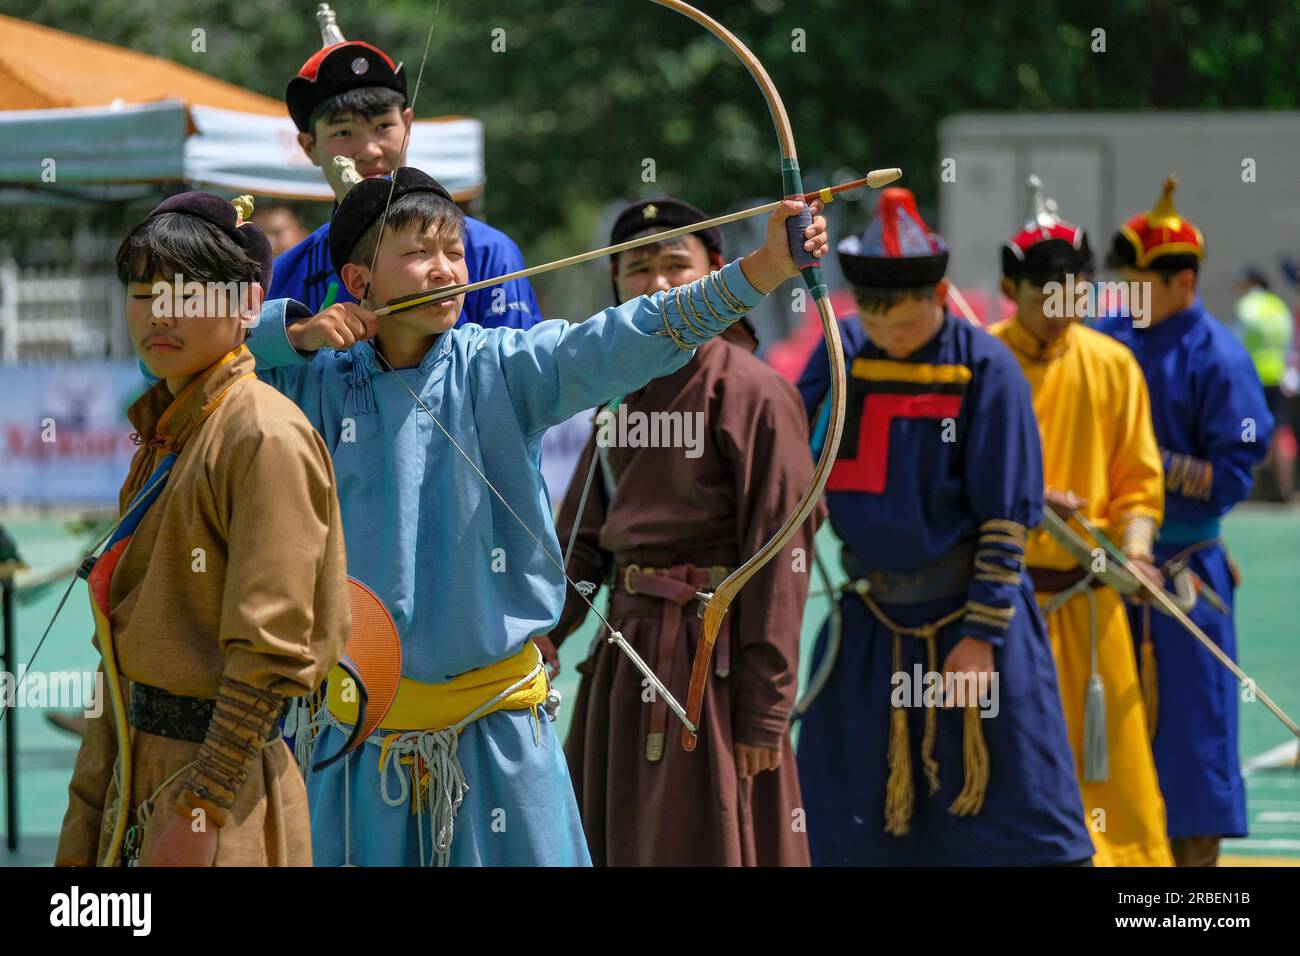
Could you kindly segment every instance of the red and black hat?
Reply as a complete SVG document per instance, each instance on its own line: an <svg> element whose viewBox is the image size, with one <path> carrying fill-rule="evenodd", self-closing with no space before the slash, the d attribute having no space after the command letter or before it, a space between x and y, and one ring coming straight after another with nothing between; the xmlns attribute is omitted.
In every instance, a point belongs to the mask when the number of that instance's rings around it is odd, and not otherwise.
<svg viewBox="0 0 1300 956"><path fill-rule="evenodd" d="M909 189L895 187L882 190L877 208L863 233L845 238L837 246L838 257L843 273L851 284L872 288L914 288L934 285L944 277L949 257L948 248L940 235L930 230L918 212L913 194Z"/></svg>
<svg viewBox="0 0 1300 956"><path fill-rule="evenodd" d="M1160 199L1149 212L1137 214L1128 220L1114 236L1107 264L1112 267L1127 267L1139 270L1178 271L1184 269L1198 269L1204 254L1204 241L1201 232L1193 223L1179 216L1173 202L1173 194L1177 186L1176 178L1171 176L1166 179Z"/></svg>
<svg viewBox="0 0 1300 956"><path fill-rule="evenodd" d="M1055 200L1044 197L1041 180L1032 174L1027 180L1030 197L1030 216L1024 227L1001 248L1002 274L1013 281L1024 279L1036 284L1045 284L1069 274L1090 274L1094 267L1093 256L1084 229L1058 218Z"/></svg>
<svg viewBox="0 0 1300 956"><path fill-rule="evenodd" d="M364 87L385 87L406 95L406 76L401 63L394 64L393 60L379 48L362 41L347 41L322 48L304 63L298 74L289 83L286 89L285 100L292 119L300 131L310 133L311 116L319 106L331 98L349 90Z"/></svg>

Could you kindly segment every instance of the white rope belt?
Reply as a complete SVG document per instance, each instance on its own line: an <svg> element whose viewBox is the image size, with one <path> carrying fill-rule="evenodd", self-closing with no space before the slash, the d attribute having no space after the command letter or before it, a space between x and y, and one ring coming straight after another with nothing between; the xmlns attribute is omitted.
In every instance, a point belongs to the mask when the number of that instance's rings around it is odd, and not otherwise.
<svg viewBox="0 0 1300 956"><path fill-rule="evenodd" d="M367 738L366 743L381 748L382 758L378 769L380 794L386 805L396 807L411 804L417 823L421 866L448 866L453 838L455 818L469 787L458 756L459 732L518 690L530 684L546 668L539 652L537 663L527 675L505 689L455 724L439 730L389 731L377 730ZM429 776L427 807L419 786L412 787L401 762L406 756L422 764ZM313 732L322 726L333 726L346 736L352 726L343 723L329 711L328 706L322 706L312 718L310 725L312 748L319 735ZM346 792L350 760L344 759L345 785L344 827L345 831L345 866L350 866L350 801ZM426 864L423 814L428 810L432 851ZM400 789L396 797L390 795L390 768L394 773ZM540 745L537 716L534 709L534 740ZM383 750L385 741L396 733L397 737Z"/></svg>

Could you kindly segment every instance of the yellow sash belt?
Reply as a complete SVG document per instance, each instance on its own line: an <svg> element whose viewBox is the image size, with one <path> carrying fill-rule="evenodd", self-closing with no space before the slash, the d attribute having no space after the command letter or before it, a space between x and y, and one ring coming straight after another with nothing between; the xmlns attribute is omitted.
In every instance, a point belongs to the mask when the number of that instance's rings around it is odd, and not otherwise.
<svg viewBox="0 0 1300 956"><path fill-rule="evenodd" d="M539 706L546 700L549 685L545 667L539 665L541 657L535 645L529 640L517 654L485 667L464 673L446 682L433 684L402 677L392 706L379 727L387 731L439 730L457 725L473 714L475 719L502 709L525 709ZM344 671L335 666L328 676L327 705L330 712L341 723L352 725L357 720L358 708L355 692L344 694L352 688L352 682Z"/></svg>

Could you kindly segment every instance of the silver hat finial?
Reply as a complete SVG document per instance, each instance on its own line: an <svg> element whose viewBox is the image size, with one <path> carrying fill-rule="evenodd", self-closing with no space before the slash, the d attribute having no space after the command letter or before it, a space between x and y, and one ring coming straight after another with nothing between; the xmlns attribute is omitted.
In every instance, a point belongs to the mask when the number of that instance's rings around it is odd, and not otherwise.
<svg viewBox="0 0 1300 956"><path fill-rule="evenodd" d="M1035 225L1044 229L1050 229L1060 221L1057 215L1057 204L1053 199L1044 196L1042 180L1036 175L1032 174L1026 178L1026 186L1029 193L1029 214L1026 227L1030 228Z"/></svg>
<svg viewBox="0 0 1300 956"><path fill-rule="evenodd" d="M328 3L320 3L317 9L316 16L321 33L323 47L328 47L346 41L337 24L335 13Z"/></svg>

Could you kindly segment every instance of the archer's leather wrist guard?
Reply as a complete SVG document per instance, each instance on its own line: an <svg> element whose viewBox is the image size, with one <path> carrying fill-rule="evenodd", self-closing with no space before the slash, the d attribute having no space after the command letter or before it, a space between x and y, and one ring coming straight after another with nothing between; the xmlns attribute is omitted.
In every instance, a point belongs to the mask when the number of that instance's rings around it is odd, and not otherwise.
<svg viewBox="0 0 1300 956"><path fill-rule="evenodd" d="M217 827L223 825L249 773L259 758L261 750L279 718L284 701L281 696L223 677L206 735L177 806L178 812L188 816L195 809L202 809Z"/></svg>

